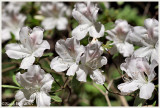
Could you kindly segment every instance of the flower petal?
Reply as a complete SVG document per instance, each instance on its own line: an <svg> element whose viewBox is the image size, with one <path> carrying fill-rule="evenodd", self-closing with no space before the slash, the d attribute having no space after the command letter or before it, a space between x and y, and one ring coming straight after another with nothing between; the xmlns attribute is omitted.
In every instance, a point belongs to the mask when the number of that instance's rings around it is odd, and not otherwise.
<svg viewBox="0 0 160 108"><path fill-rule="evenodd" d="M42 22L42 26L43 26L45 30L50 30L55 28L57 21L55 18L51 17L49 17L45 18Z"/></svg>
<svg viewBox="0 0 160 108"><path fill-rule="evenodd" d="M136 50L135 49L134 56L137 57L146 57L148 61L150 59L151 55L153 49L149 47L142 47L140 48Z"/></svg>
<svg viewBox="0 0 160 108"><path fill-rule="evenodd" d="M155 87L154 84L150 83L144 85L140 88L140 92L139 97L143 99L147 99L151 98L153 92Z"/></svg>
<svg viewBox="0 0 160 108"><path fill-rule="evenodd" d="M49 96L44 92L39 92L38 94L37 92L36 99L37 107L48 106L50 106L51 102L51 97Z"/></svg>
<svg viewBox="0 0 160 108"><path fill-rule="evenodd" d="M32 33L31 32L30 37L33 43L36 44L41 44L43 40L43 34L44 30L41 28L37 26L38 27L34 27Z"/></svg>
<svg viewBox="0 0 160 108"><path fill-rule="evenodd" d="M44 50L49 49L50 49L50 45L49 44L45 39L42 44L39 45L37 49L33 52L33 55L36 57L41 57L43 54Z"/></svg>
<svg viewBox="0 0 160 108"><path fill-rule="evenodd" d="M68 69L68 65L64 60L63 62L62 58L56 57L53 59L52 60L50 65L51 69L55 70L56 72L60 72L64 71Z"/></svg>
<svg viewBox="0 0 160 108"><path fill-rule="evenodd" d="M7 44L5 48L6 52L6 53L10 58L15 59L21 59L30 55L30 51L29 53L28 50L26 50L21 44L17 44L13 43L11 44Z"/></svg>
<svg viewBox="0 0 160 108"><path fill-rule="evenodd" d="M78 81L85 82L86 82L86 78L87 78L88 71L85 67L85 66L80 65L77 71L76 72L77 77L76 77Z"/></svg>
<svg viewBox="0 0 160 108"><path fill-rule="evenodd" d="M92 74L90 76L91 79L98 84L103 85L105 81L105 76L103 76L101 72L103 71L98 69L97 69L95 70L94 70Z"/></svg>
<svg viewBox="0 0 160 108"><path fill-rule="evenodd" d="M104 36L104 32L105 30L104 25L103 25L99 23L95 23L95 25L93 27L92 25L89 31L90 36L94 38L99 38Z"/></svg>
<svg viewBox="0 0 160 108"><path fill-rule="evenodd" d="M40 83L42 84L41 89L41 90L45 92L49 92L51 90L53 81L54 81L54 78L50 75L52 74L45 74L44 78L42 79Z"/></svg>
<svg viewBox="0 0 160 108"><path fill-rule="evenodd" d="M118 85L118 87L117 87L122 93L127 94L137 90L141 84L139 83L135 80L134 80L130 82L126 82Z"/></svg>
<svg viewBox="0 0 160 108"><path fill-rule="evenodd" d="M71 65L66 74L66 75L70 76L74 76L78 68L78 66L75 62L73 65Z"/></svg>
<svg viewBox="0 0 160 108"><path fill-rule="evenodd" d="M87 16L85 16L81 13L78 11L76 10L78 9L73 9L72 14L72 15L79 23L80 24L89 24L92 23L88 20L89 19L85 17Z"/></svg>
<svg viewBox="0 0 160 108"><path fill-rule="evenodd" d="M21 107L24 105L30 105L34 102L35 98L35 94L32 94L28 100L26 98L24 95L24 94L25 93L20 90L19 89L15 96L16 101L18 101L18 105ZM28 93L27 91L26 93Z"/></svg>
<svg viewBox="0 0 160 108"><path fill-rule="evenodd" d="M31 56L27 57L25 57L22 61L20 67L22 69L28 69L32 64L33 66L34 60L35 62L35 57Z"/></svg>
<svg viewBox="0 0 160 108"><path fill-rule="evenodd" d="M123 42L125 43L117 43L116 45L117 49L124 57L128 57L132 55L134 50L134 49L133 45L127 42Z"/></svg>
<svg viewBox="0 0 160 108"><path fill-rule="evenodd" d="M60 30L65 30L67 27L68 22L67 18L63 17L60 17L57 21L57 29Z"/></svg>
<svg viewBox="0 0 160 108"><path fill-rule="evenodd" d="M33 46L33 43L30 37L29 38L29 34L30 34L32 30L28 27L22 27L19 34L20 36L20 41L23 45L24 47L31 51Z"/></svg>
<svg viewBox="0 0 160 108"><path fill-rule="evenodd" d="M80 40L84 38L87 34L89 30L90 26L87 24L82 24L73 29L72 34L72 36L78 40Z"/></svg>

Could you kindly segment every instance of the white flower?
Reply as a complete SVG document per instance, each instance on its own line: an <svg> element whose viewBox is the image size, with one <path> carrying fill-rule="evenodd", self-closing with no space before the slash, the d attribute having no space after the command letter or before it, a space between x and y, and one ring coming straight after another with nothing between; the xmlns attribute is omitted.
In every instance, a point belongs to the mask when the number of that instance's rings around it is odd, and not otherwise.
<svg viewBox="0 0 160 108"><path fill-rule="evenodd" d="M45 3L41 5L41 10L42 14L46 17L45 18L42 22L42 26L47 30L50 30L55 28L55 27L59 30L65 30L67 27L68 21L66 17L64 17L65 13L67 16L69 13L69 9L66 5L62 3L51 2L49 3Z"/></svg>
<svg viewBox="0 0 160 108"><path fill-rule="evenodd" d="M41 69L39 65L33 65L28 68L28 71L22 74L19 71L16 75L17 82L24 88L22 89L21 89L16 93L15 98L17 102L18 100L18 105L22 107L24 105L31 105L34 101L36 98L36 102L37 106L50 106L51 100L50 95L49 97L48 92L50 92L52 85L53 81L54 81L53 77L49 74L47 73L46 75L43 69Z"/></svg>
<svg viewBox="0 0 160 108"><path fill-rule="evenodd" d="M134 48L132 44L128 43L127 39L128 37L128 35L126 34L128 34L130 30L130 26L127 22L127 21L119 19L120 20L116 20L115 23L115 28L111 30L107 30L108 36L106 36L107 39L111 41L113 41L113 46L114 44L113 48L110 49L111 54L114 54L118 49L119 54L120 53L125 57L131 56L134 50Z"/></svg>
<svg viewBox="0 0 160 108"><path fill-rule="evenodd" d="M155 19L149 19L151 18L144 20L144 27L138 26L134 27L130 33L129 34L129 40L133 43L139 46L142 46L134 52L134 56L139 57L145 57L152 62L153 59L157 61L158 63L158 44L159 46L158 39L158 32L159 28L158 25L158 21Z"/></svg>
<svg viewBox="0 0 160 108"><path fill-rule="evenodd" d="M102 70L98 69L100 68L104 65L108 64L107 63L107 60L105 56L101 56L103 53L103 49L101 47L101 43L97 41L93 42L95 43L91 43L86 46L86 49L84 53L81 58L81 64L79 65L79 69L76 71L77 75L77 79L80 81L86 82L87 73L88 74L89 74L92 80L96 82L98 84L104 84L105 78L102 74Z"/></svg>
<svg viewBox="0 0 160 108"><path fill-rule="evenodd" d="M25 19L26 21L26 16L25 16L22 14L7 14L3 13L2 16L2 31L1 36L2 34L2 40L3 42L7 40L11 39L11 34L12 32L15 36L15 39L18 40L19 40L19 33L20 29L24 24Z"/></svg>
<svg viewBox="0 0 160 108"><path fill-rule="evenodd" d="M96 7L98 6L88 3L89 4L81 3L76 3L75 7L72 12L73 17L78 21L79 25L79 26L76 27L72 32L72 36L79 40L83 39L87 34L89 31L89 35L94 38L99 38L103 36L104 34L104 29L105 31L104 24L103 26L100 22L96 22L97 18L97 15L99 8Z"/></svg>
<svg viewBox="0 0 160 108"><path fill-rule="evenodd" d="M59 56L54 58L51 62L50 67L56 71L56 72L60 72L64 71L68 69L67 73L65 73L69 76L73 76L75 73L77 71L80 58L80 57L84 51L84 46L80 45L80 42L74 38L67 38L66 40L62 40L62 39L58 41L57 42L55 46L55 49Z"/></svg>
<svg viewBox="0 0 160 108"><path fill-rule="evenodd" d="M140 89L139 97L143 99L147 99L151 98L152 94L152 91L153 93L155 87L153 83L151 82L154 78L156 75L155 71L154 73L154 69L157 65L157 62L155 61L151 62L153 63L149 65L148 61L144 58L138 58L133 57L129 58L126 58L125 63L122 63L120 67L123 72L124 70L131 79L129 81L129 78L126 82L119 85L118 84L118 88L122 93L127 94L137 90L138 89Z"/></svg>
<svg viewBox="0 0 160 108"><path fill-rule="evenodd" d="M22 7L26 2L10 2L5 6L4 11L9 14L18 14L20 11Z"/></svg>
<svg viewBox="0 0 160 108"><path fill-rule="evenodd" d="M10 58L15 59L20 59L24 58L21 63L21 64L20 68L25 69L29 68L29 66L30 66L34 63L35 59L35 57L40 57L42 56L45 49L50 49L50 47L49 43L45 40L43 40L43 29L42 29L39 27L35 27L34 26L33 31L27 27L23 27L20 31L19 36L20 34L20 40L21 44L12 43L7 45L6 44L5 50L6 48L6 53Z"/></svg>

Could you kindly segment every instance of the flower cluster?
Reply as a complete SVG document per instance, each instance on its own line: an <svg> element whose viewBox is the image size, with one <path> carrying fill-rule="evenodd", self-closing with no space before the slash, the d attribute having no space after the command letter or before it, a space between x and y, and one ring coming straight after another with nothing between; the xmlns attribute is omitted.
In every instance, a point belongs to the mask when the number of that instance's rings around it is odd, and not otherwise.
<svg viewBox="0 0 160 108"><path fill-rule="evenodd" d="M113 55L118 51L125 59L125 63L120 64L120 69L126 73L125 82L116 86L121 92L122 95L126 95L140 89L139 97L143 99L150 99L154 90L155 86L152 82L156 76L154 69L158 64L158 21L155 19L151 19L149 18L144 21L144 27L137 26L135 27L131 26L126 20L119 19L115 21L115 27L110 30L106 30L104 26L101 22L97 22L98 13L99 9L96 4L90 3L76 3L72 12L72 15L79 24L72 32L72 37L65 39L61 39L56 42L55 46L55 50L58 56L53 58L50 64L50 68L57 72L66 72L66 76L72 76L76 75L77 80L84 83L87 82L87 74L96 83L101 85L105 85L105 77L102 73L104 73L103 66L107 65L107 57L104 53L105 49ZM47 40L43 40L43 34L44 30L39 27L34 27L32 31L29 27L22 27L26 18L25 16L19 13L20 7L23 4L7 4L10 5L14 5L18 6L12 10L7 10L7 6L3 13L2 18L2 35L7 39L1 38L4 40L11 38L10 33L11 32L17 37L15 38L20 40L20 44L16 43L10 43L5 46L6 53L10 58L15 59L23 59L19 67L28 71L23 73L19 72L16 75L16 79L22 88L16 93L15 98L19 106L30 105L34 102L35 98L37 106L50 106L51 102L51 98L49 94L51 90L52 84L55 81L51 74L45 73L41 66L36 64L36 58L42 57L45 50L50 49L50 45ZM42 15L46 17L44 19L41 23L45 30L51 30L55 28L55 27L59 30L65 30L67 27L68 21L65 15L69 15L70 11L65 4L61 3L42 3L40 10ZM99 38L104 37L105 30L107 32L106 40L112 41L112 48L108 49L104 48ZM87 36L88 35L93 39L85 46L81 44L81 40ZM135 50L134 49L135 45L141 46ZM8 17L11 13L12 17Z"/></svg>

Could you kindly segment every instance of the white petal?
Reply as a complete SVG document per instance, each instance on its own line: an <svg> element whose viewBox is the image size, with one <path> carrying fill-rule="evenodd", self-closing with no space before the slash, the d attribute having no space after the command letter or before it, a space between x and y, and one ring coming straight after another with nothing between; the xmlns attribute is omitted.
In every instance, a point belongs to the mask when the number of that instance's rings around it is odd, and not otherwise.
<svg viewBox="0 0 160 108"><path fill-rule="evenodd" d="M50 49L50 45L49 44L45 39L42 44L39 45L37 49L33 52L33 55L36 57L41 57L43 54L44 50L49 49Z"/></svg>
<svg viewBox="0 0 160 108"><path fill-rule="evenodd" d="M33 44L33 43L30 37L29 36L30 32L31 34L31 29L28 27L22 27L19 34L20 36L20 41L23 45L23 46L29 50L32 50Z"/></svg>
<svg viewBox="0 0 160 108"><path fill-rule="evenodd" d="M68 64L60 58L59 57L55 57L54 60L53 58L50 65L51 69L55 70L56 72L60 72L64 71L68 69Z"/></svg>
<svg viewBox="0 0 160 108"><path fill-rule="evenodd" d="M20 68L24 69L28 69L32 64L33 66L34 60L35 62L35 57L31 56L27 57L25 57L22 61L20 67Z"/></svg>
<svg viewBox="0 0 160 108"><path fill-rule="evenodd" d="M84 24L77 26L74 30L73 28L72 35L72 36L78 40L80 40L84 38L87 34L90 28L90 25L86 24Z"/></svg>
<svg viewBox="0 0 160 108"><path fill-rule="evenodd" d="M88 70L83 66L81 64L76 72L77 77L76 77L78 81L85 82L86 82L86 77L87 79Z"/></svg>
<svg viewBox="0 0 160 108"><path fill-rule="evenodd" d="M30 37L33 43L36 44L41 44L43 40L43 34L44 30L41 28L37 26L38 27L34 27L32 33L31 32Z"/></svg>
<svg viewBox="0 0 160 108"><path fill-rule="evenodd" d="M45 74L44 78L42 79L40 83L42 84L41 90L45 92L49 92L51 90L53 81L54 81L54 78L49 74Z"/></svg>
<svg viewBox="0 0 160 108"><path fill-rule="evenodd" d="M99 23L95 23L95 25L93 27L92 25L89 31L90 36L95 38L99 38L104 36L104 32L105 30L104 25L103 25Z"/></svg>
<svg viewBox="0 0 160 108"><path fill-rule="evenodd" d="M6 41L10 39L11 39L11 37L9 29L5 28L6 29L2 29L1 37L2 35L1 39L2 37L2 42Z"/></svg>
<svg viewBox="0 0 160 108"><path fill-rule="evenodd" d="M38 107L46 106L50 106L51 102L51 97L49 96L44 92L39 92L38 94L37 92L36 98L36 102Z"/></svg>
<svg viewBox="0 0 160 108"><path fill-rule="evenodd" d="M139 82L138 84L137 81L132 81L130 82L126 82L118 85L118 88L122 93L126 93L127 94L137 90L140 86Z"/></svg>
<svg viewBox="0 0 160 108"><path fill-rule="evenodd" d="M148 60L149 60L151 56L152 50L150 47L142 47L140 48L136 50L135 49L134 56L137 57L146 57L147 59Z"/></svg>
<svg viewBox="0 0 160 108"><path fill-rule="evenodd" d="M57 29L60 30L65 30L67 27L68 22L67 18L63 17L60 17L57 21Z"/></svg>
<svg viewBox="0 0 160 108"><path fill-rule="evenodd" d="M6 54L11 58L14 59L21 59L30 55L30 51L29 53L28 50L24 48L21 44L15 44L14 43L6 45L5 50L6 50Z"/></svg>
<svg viewBox="0 0 160 108"><path fill-rule="evenodd" d="M105 56L101 56L98 60L98 64L97 68L101 68L102 66L107 64L107 58Z"/></svg>
<svg viewBox="0 0 160 108"><path fill-rule="evenodd" d="M78 66L75 62L73 65L71 65L66 74L66 75L70 76L74 76L78 68Z"/></svg>
<svg viewBox="0 0 160 108"><path fill-rule="evenodd" d="M50 30L55 28L57 21L56 19L52 17L47 17L49 18L45 18L42 22L42 26L46 29L44 30Z"/></svg>
<svg viewBox="0 0 160 108"><path fill-rule="evenodd" d="M149 18L144 21L144 26L148 29L158 26L158 21L155 19L153 19Z"/></svg>
<svg viewBox="0 0 160 108"><path fill-rule="evenodd" d="M85 17L87 16L85 16L81 13L75 9L73 9L72 14L72 15L79 23L80 24L90 24L91 22Z"/></svg>
<svg viewBox="0 0 160 108"><path fill-rule="evenodd" d="M134 50L134 49L133 45L127 42L123 43L118 43L116 44L117 48L117 49L124 57L128 57L132 55Z"/></svg>
<svg viewBox="0 0 160 108"><path fill-rule="evenodd" d="M152 95L152 91L153 92L155 87L154 84L150 83L144 85L140 88L140 92L139 97L143 99L147 99L151 98Z"/></svg>
<svg viewBox="0 0 160 108"><path fill-rule="evenodd" d="M68 60L72 60L72 58L68 49L68 47L65 42L66 41L62 39L60 40L59 40L56 42L55 49L59 56L64 59ZM68 38L67 40L71 40L73 39ZM72 47L74 47L73 45ZM73 42L72 41L72 43L73 43Z"/></svg>
<svg viewBox="0 0 160 108"><path fill-rule="evenodd" d="M101 72L103 71L101 70L97 70L99 69L95 70L94 70L92 74L90 76L91 79L98 84L103 85L105 81L105 76L103 76Z"/></svg>

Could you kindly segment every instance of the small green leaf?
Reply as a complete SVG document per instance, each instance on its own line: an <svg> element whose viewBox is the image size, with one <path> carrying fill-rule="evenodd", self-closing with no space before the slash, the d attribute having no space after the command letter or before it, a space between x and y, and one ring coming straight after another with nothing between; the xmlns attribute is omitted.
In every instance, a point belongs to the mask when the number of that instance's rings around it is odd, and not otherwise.
<svg viewBox="0 0 160 108"><path fill-rule="evenodd" d="M57 102L62 102L62 100L59 96L55 95L56 96L51 96L51 100L52 99Z"/></svg>
<svg viewBox="0 0 160 108"><path fill-rule="evenodd" d="M43 55L40 59L43 59L44 58L53 56L53 53L47 53Z"/></svg>
<svg viewBox="0 0 160 108"><path fill-rule="evenodd" d="M14 105L15 101L14 99L9 105L8 107L12 107Z"/></svg>
<svg viewBox="0 0 160 108"><path fill-rule="evenodd" d="M144 104L146 100L139 98L139 95L137 95L134 101L134 106L142 106Z"/></svg>
<svg viewBox="0 0 160 108"><path fill-rule="evenodd" d="M20 86L16 79L16 75L13 75L12 78L13 82L18 86L20 87Z"/></svg>
<svg viewBox="0 0 160 108"><path fill-rule="evenodd" d="M109 49L113 47L112 43L114 42L112 41L106 41L108 42L104 45L101 46L105 49Z"/></svg>
<svg viewBox="0 0 160 108"><path fill-rule="evenodd" d="M115 53L112 57L112 59L117 58L115 57L119 56L119 52L117 53Z"/></svg>
<svg viewBox="0 0 160 108"><path fill-rule="evenodd" d="M134 46L134 50L136 50L140 48L140 46Z"/></svg>
<svg viewBox="0 0 160 108"><path fill-rule="evenodd" d="M9 88L18 89L22 89L22 88L10 85L2 85L3 88Z"/></svg>
<svg viewBox="0 0 160 108"><path fill-rule="evenodd" d="M156 101L151 105L154 106L156 105Z"/></svg>

